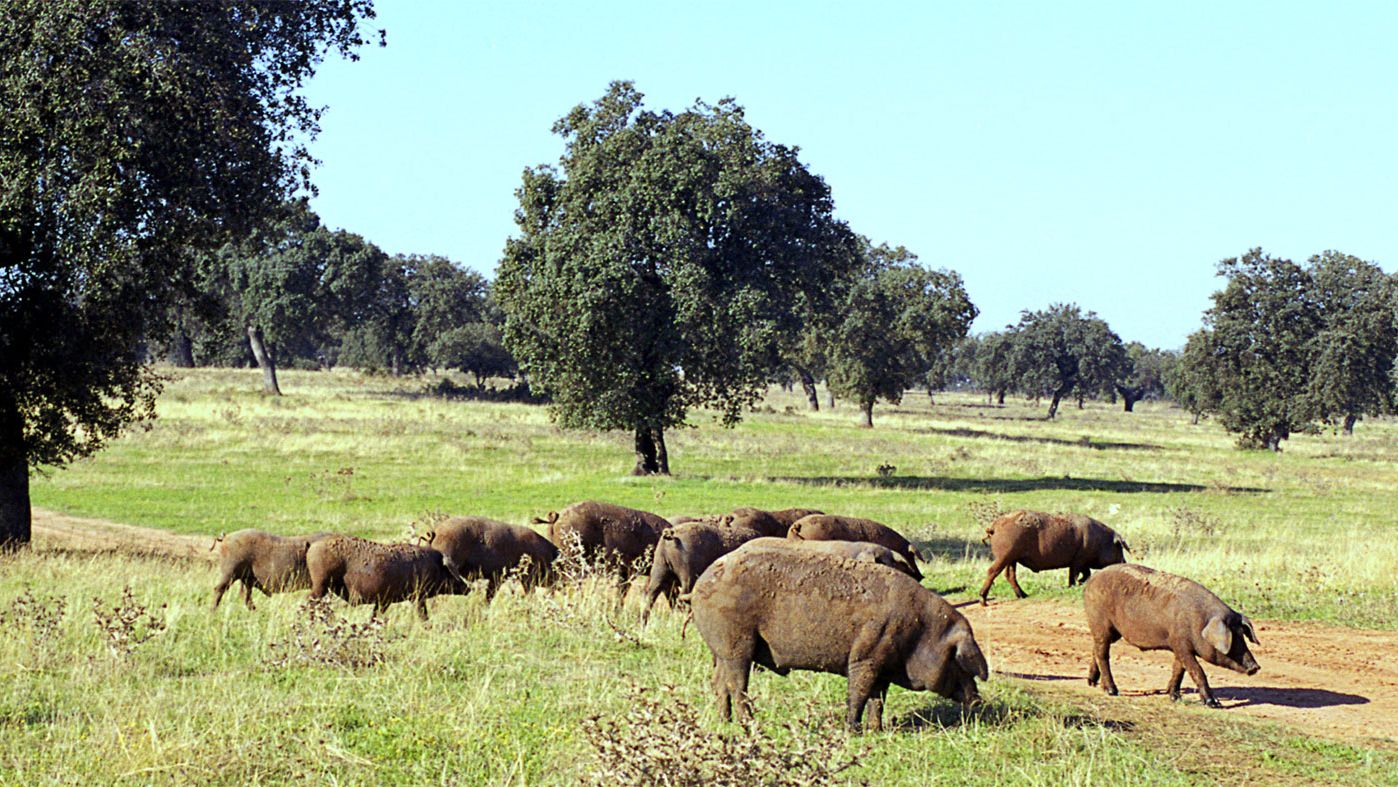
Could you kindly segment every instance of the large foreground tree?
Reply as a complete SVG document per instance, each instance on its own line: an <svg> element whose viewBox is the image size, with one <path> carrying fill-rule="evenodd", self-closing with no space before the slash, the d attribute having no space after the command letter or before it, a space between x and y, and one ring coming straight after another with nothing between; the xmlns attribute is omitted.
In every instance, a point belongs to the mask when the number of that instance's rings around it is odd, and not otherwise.
<svg viewBox="0 0 1398 787"><path fill-rule="evenodd" d="M363 41L359 22L373 15L371 0L212 0L194 3L130 2L119 0L7 0L0 5L0 546L26 543L30 536L28 473L33 466L61 464L96 451L131 421L151 414L158 382L143 363L142 340L168 333L166 321L181 287L191 281L189 248L212 244L249 228L295 189L308 186L305 141L315 134L319 112L297 93L329 49L349 56Z"/></svg>
<svg viewBox="0 0 1398 787"><path fill-rule="evenodd" d="M729 99L712 106L701 102L679 113L649 111L631 83L617 82L594 104L577 106L553 128L566 142L560 166L526 169L519 191L518 236L508 241L495 287L505 317L505 341L534 388L552 397L554 417L564 426L633 432L637 474L669 473L664 431L681 424L691 407L711 406L729 426L759 395L801 325L799 298L847 275L856 258L852 234L835 218L828 186L799 161L796 149L769 142L746 121L742 108Z"/></svg>

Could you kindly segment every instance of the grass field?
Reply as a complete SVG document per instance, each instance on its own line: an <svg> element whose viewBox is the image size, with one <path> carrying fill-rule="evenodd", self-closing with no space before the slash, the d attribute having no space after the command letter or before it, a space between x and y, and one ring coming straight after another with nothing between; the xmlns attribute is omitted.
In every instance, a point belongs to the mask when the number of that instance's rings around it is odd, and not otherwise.
<svg viewBox="0 0 1398 787"><path fill-rule="evenodd" d="M257 395L255 371L177 371L160 401L160 418L87 461L34 479L35 506L187 533L217 533L251 526L285 534L327 529L392 540L439 512L480 514L519 523L582 498L600 498L669 515L724 511L738 505L812 507L884 520L935 554L927 583L956 600L977 589L986 564L978 516L1021 507L1084 512L1108 522L1128 539L1135 559L1199 579L1252 617L1387 629L1398 627L1398 532L1392 513L1398 470L1398 424L1362 421L1353 436L1300 436L1278 455L1236 451L1220 428L1163 405L1066 407L1054 423L1025 403L994 409L976 397L911 395L901 408L876 408L874 430L857 429L854 407L807 413L800 395L777 391L736 430L722 430L702 413L669 437L673 478L632 479L629 435L561 432L538 407L447 401L419 395L427 383L341 373L285 373L280 400ZM235 603L207 612L212 570L175 561L40 552L7 560L0 576L0 611L11 610L0 652L0 767L5 781L188 781L242 783L312 777L340 782L573 783L602 767L582 731L586 718L622 719L631 689L672 686L711 734L737 734L711 713L708 652L693 633L681 640L679 617L661 613L644 632L635 629L636 604L614 617L601 594L501 595L489 609L476 597L436 600L430 629L405 608L392 611L383 630L359 637L384 663L356 669L278 661L302 617L295 595L262 600L255 614ZM1149 726L1115 727L1096 707L1009 679L991 679L986 708L968 717L931 695L894 690L887 713L903 730L848 739L838 731L844 679L800 673L753 679L759 721L780 748L817 735L862 760L840 778L885 783L1304 781L1391 782L1398 758L1391 748L1310 738L1273 726L1189 707L1162 710ZM128 656L111 656L92 622L93 597L113 602L126 583L145 604L165 603L166 629ZM68 613L52 634L10 604L24 590L65 599ZM1020 581L1037 597L1073 599L1062 574L1024 574ZM369 611L335 609L355 623Z"/></svg>

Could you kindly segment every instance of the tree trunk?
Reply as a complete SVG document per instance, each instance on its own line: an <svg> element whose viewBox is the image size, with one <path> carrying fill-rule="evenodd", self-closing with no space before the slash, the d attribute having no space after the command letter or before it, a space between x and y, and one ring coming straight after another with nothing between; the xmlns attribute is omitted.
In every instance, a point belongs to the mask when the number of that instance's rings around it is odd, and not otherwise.
<svg viewBox="0 0 1398 787"><path fill-rule="evenodd" d="M258 365L261 369L263 374L263 390L264 394L282 395L277 381L275 363L273 357L264 344L263 334L260 328L249 324L247 331L251 348Z"/></svg>
<svg viewBox="0 0 1398 787"><path fill-rule="evenodd" d="M167 357L167 362L178 368L193 368L195 364L192 353L192 341L182 328L177 328L172 338Z"/></svg>
<svg viewBox="0 0 1398 787"><path fill-rule="evenodd" d="M828 390L827 405L829 409L833 409L835 406L835 396L832 389Z"/></svg>
<svg viewBox="0 0 1398 787"><path fill-rule="evenodd" d="M28 545L31 538L31 510L30 505L28 464L23 435L23 420L17 408L10 404L6 395L6 404L0 406L0 552L12 551Z"/></svg>
<svg viewBox="0 0 1398 787"><path fill-rule="evenodd" d="M1084 409L1085 398L1082 394L1077 397L1077 409Z"/></svg>
<svg viewBox="0 0 1398 787"><path fill-rule="evenodd" d="M1123 398L1125 412L1133 412L1134 404L1141 398L1140 389L1128 387L1116 384L1115 389Z"/></svg>
<svg viewBox="0 0 1398 787"><path fill-rule="evenodd" d="M863 403L862 406L862 416L861 428L873 428L872 415L872 410L874 402L871 400Z"/></svg>
<svg viewBox="0 0 1398 787"><path fill-rule="evenodd" d="M1191 423L1193 425L1198 425L1200 421L1201 414L1198 412L1194 412Z"/></svg>
<svg viewBox="0 0 1398 787"><path fill-rule="evenodd" d="M663 429L644 427L638 427L635 431L636 466L631 474L638 476L661 474L669 475L668 454L665 444Z"/></svg>
<svg viewBox="0 0 1398 787"><path fill-rule="evenodd" d="M1047 420L1051 420L1055 418L1061 400L1062 394L1061 390L1056 390L1053 395L1047 414Z"/></svg>
<svg viewBox="0 0 1398 787"><path fill-rule="evenodd" d="M1004 389L1001 389L996 392L996 403L1002 407L1005 403L1005 397L1006 393Z"/></svg>
<svg viewBox="0 0 1398 787"><path fill-rule="evenodd" d="M1358 415L1351 413L1347 413L1344 419L1342 427L1343 433L1348 436L1352 436L1354 426L1358 419Z"/></svg>
<svg viewBox="0 0 1398 787"><path fill-rule="evenodd" d="M652 430L656 456L656 463L659 474L667 475L671 474L668 462L668 452L664 435L664 429L657 428Z"/></svg>
<svg viewBox="0 0 1398 787"><path fill-rule="evenodd" d="M803 389L807 397L810 410L818 412L820 408L817 391L813 375L807 370L796 365L795 369L798 375Z"/></svg>

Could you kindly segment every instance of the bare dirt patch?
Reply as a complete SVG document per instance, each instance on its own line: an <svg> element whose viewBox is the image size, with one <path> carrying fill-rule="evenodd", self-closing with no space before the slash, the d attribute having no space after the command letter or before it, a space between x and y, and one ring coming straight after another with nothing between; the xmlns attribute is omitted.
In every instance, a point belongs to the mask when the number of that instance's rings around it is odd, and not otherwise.
<svg viewBox="0 0 1398 787"><path fill-rule="evenodd" d="M215 537L180 535L157 529L124 524L104 520L71 516L35 507L32 511L32 544L38 549L98 553L116 553L208 561L213 561L217 555L211 550Z"/></svg>
<svg viewBox="0 0 1398 787"><path fill-rule="evenodd" d="M1252 677L1205 665L1210 682L1225 709L1217 713L1250 715L1282 723L1302 733L1342 738L1351 743L1370 739L1398 743L1398 632L1351 629L1315 623L1264 620L1255 622L1262 645L1252 649L1263 669ZM1104 695L1086 684L1092 642L1081 607L1054 601L994 601L986 608L972 601L957 605L970 621L994 673L1071 694ZM1141 652L1121 641L1112 647L1112 666L1122 697L1104 698L1144 712L1173 705L1164 692L1173 658L1165 651ZM1199 703L1186 676L1187 695L1180 704L1191 707Z"/></svg>

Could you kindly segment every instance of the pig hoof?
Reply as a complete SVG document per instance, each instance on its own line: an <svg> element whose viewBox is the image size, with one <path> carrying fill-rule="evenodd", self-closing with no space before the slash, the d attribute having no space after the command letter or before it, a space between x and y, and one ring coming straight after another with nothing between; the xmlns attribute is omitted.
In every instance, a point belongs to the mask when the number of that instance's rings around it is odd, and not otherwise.
<svg viewBox="0 0 1398 787"><path fill-rule="evenodd" d="M1169 693L1168 696L1172 702L1179 702L1181 699L1181 695L1178 693Z"/></svg>
<svg viewBox="0 0 1398 787"><path fill-rule="evenodd" d="M1104 689L1105 693L1110 696L1118 696L1119 693L1116 687L1109 687Z"/></svg>
<svg viewBox="0 0 1398 787"><path fill-rule="evenodd" d="M1217 709L1221 709L1222 705L1218 701L1218 700L1212 697L1209 697L1204 700L1203 704L1207 707Z"/></svg>

